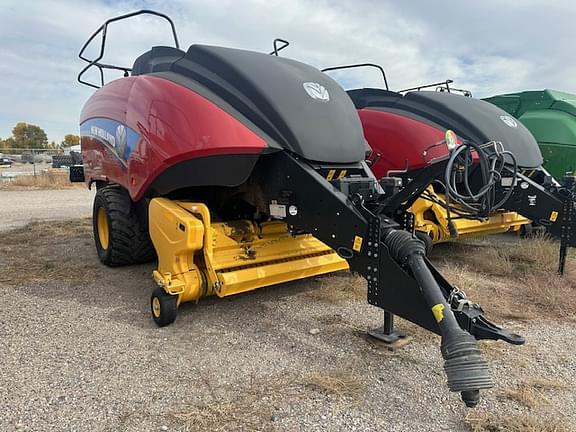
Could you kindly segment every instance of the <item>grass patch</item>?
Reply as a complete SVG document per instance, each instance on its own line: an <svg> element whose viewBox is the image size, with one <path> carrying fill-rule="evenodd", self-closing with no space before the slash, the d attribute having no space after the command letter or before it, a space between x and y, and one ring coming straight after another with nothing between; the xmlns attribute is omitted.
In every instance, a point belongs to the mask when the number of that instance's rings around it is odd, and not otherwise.
<svg viewBox="0 0 576 432"><path fill-rule="evenodd" d="M573 429L568 426L563 420L556 417L545 416L546 417L529 414L521 414L512 416L506 415L498 415L483 411L474 411L466 415L465 422L471 432L573 432Z"/></svg>
<svg viewBox="0 0 576 432"><path fill-rule="evenodd" d="M549 405L550 402L544 393L549 391L560 390L566 390L570 388L567 384L558 380L541 377L531 377L523 380L512 388L504 389L499 396L502 399L510 400L528 408L535 408L542 405Z"/></svg>
<svg viewBox="0 0 576 432"><path fill-rule="evenodd" d="M364 383L357 376L346 370L337 370L330 372L314 372L305 377L303 383L306 387L325 394L333 395L354 399L358 398L364 388Z"/></svg>
<svg viewBox="0 0 576 432"><path fill-rule="evenodd" d="M348 400L357 400L364 388L364 382L347 370L313 372L302 377L288 376L276 377L276 379L267 378L264 382L252 379L247 385L241 388L227 389L212 386L207 379L203 380L206 388L202 391L209 397L210 401L197 404L186 404L169 415L189 430L216 431L229 431L233 430L250 431L264 431L275 430L274 423L283 417L284 407L298 406L303 400L315 397L314 393L320 393L337 398L344 398ZM219 395L226 394L224 398Z"/></svg>
<svg viewBox="0 0 576 432"><path fill-rule="evenodd" d="M476 272L471 271L470 267L452 259L451 260L447 260L442 263L442 272L445 278L453 284L471 293L482 287L484 282Z"/></svg>
<svg viewBox="0 0 576 432"><path fill-rule="evenodd" d="M211 404L193 405L189 405L174 413L173 417L192 430L205 431L229 431L233 430L250 431L261 431L270 430L271 426L272 412L272 407L265 404L261 398L245 395L233 401L222 401Z"/></svg>
<svg viewBox="0 0 576 432"><path fill-rule="evenodd" d="M513 240L490 236L480 244L457 242L439 245L434 249L432 260L436 262L449 281L466 291L473 300L481 304L491 317L507 320L528 320L536 317L559 318L571 318L576 316L576 261L573 256L568 257L565 275L561 276L557 274L559 243L544 235L537 235L531 238Z"/></svg>
<svg viewBox="0 0 576 432"><path fill-rule="evenodd" d="M464 266L482 274L501 277L517 276L519 274L530 274L543 272L548 273L555 273L557 269L559 248L558 242L543 234L537 234L532 237L523 239L519 238L515 241L498 241L498 237L488 237L485 244L471 244L464 241L448 243L437 246L433 252L433 257L457 262Z"/></svg>
<svg viewBox="0 0 576 432"><path fill-rule="evenodd" d="M287 398L291 396L298 396L297 384L289 383L286 377L275 380L257 381L252 377L246 386L232 389L213 386L207 377L203 377L204 388L202 392L211 400L197 404L187 404L172 412L171 416L188 430L211 431L228 431L232 430L251 431L270 431L275 409ZM224 398L221 394L225 394Z"/></svg>
<svg viewBox="0 0 576 432"><path fill-rule="evenodd" d="M0 190L11 190L34 189L62 189L84 187L84 183L71 183L69 180L69 174L67 171L55 170L48 170L34 176L32 175L24 175L16 177L13 180L0 182Z"/></svg>
<svg viewBox="0 0 576 432"><path fill-rule="evenodd" d="M538 390L544 391L555 390L566 390L571 389L569 385L563 382L556 379L551 379L543 377L530 377L525 383L530 386Z"/></svg>
<svg viewBox="0 0 576 432"><path fill-rule="evenodd" d="M344 272L340 272L335 274L324 276L317 279L320 283L320 287L305 294L313 299L333 304L343 304L353 302L365 301L367 297L367 287L365 279L357 275Z"/></svg>
<svg viewBox="0 0 576 432"><path fill-rule="evenodd" d="M96 280L97 264L94 260L93 267L87 261L86 254L69 250L73 247L78 247L78 237L85 238L85 242L80 245L82 251L92 251L92 223L90 218L58 222L45 222L31 223L25 227L4 233L0 245L0 263L5 270L0 277L0 283L17 286L33 281L51 280L56 279L70 282Z"/></svg>
<svg viewBox="0 0 576 432"><path fill-rule="evenodd" d="M479 342L479 346L483 354L489 359L497 359L501 357L503 353L507 348L501 341L481 340Z"/></svg>
<svg viewBox="0 0 576 432"><path fill-rule="evenodd" d="M532 387L525 384L526 383L521 383L512 388L504 389L499 397L502 399L510 400L528 408L535 408L544 404L548 404L548 400L538 391Z"/></svg>

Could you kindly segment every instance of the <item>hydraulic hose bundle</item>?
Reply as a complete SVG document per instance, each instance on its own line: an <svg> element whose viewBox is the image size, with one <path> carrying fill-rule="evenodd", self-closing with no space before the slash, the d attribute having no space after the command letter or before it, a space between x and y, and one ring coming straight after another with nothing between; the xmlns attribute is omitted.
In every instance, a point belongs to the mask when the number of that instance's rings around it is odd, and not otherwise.
<svg viewBox="0 0 576 432"><path fill-rule="evenodd" d="M471 141L465 141L452 149L445 170L443 179L435 181L444 189L445 197L443 202L431 194L425 193L421 196L445 207L450 232L453 237L457 236L456 228L452 222L453 214L460 218L473 219L484 219L489 217L491 213L501 208L508 201L513 191L514 183L518 170L515 156L509 151L505 150L501 142L493 141L480 145ZM502 184L504 178L510 178L510 183L504 194L499 197L496 192L498 184Z"/></svg>

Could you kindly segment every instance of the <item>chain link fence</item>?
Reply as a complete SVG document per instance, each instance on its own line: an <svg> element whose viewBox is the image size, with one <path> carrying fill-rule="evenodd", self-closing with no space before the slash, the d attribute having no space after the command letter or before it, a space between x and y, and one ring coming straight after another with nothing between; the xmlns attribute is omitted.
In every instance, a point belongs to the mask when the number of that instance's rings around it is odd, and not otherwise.
<svg viewBox="0 0 576 432"><path fill-rule="evenodd" d="M9 181L20 176L36 176L41 175L53 169L68 169L71 165L82 164L81 157L79 150L67 148L47 149L42 149L31 148L27 149L12 149L8 150L0 149L0 181Z"/></svg>

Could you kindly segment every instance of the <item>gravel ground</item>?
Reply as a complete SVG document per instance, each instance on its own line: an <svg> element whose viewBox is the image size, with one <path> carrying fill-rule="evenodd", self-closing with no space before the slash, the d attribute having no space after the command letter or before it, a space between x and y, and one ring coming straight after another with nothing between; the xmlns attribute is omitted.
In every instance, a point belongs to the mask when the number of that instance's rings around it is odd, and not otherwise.
<svg viewBox="0 0 576 432"><path fill-rule="evenodd" d="M291 283L225 299L210 298L181 307L176 324L158 330L149 316L148 300L152 287L150 276L154 264L111 269L99 265L92 243L89 219L58 224L40 224L11 233L12 243L0 245L0 288L3 300L0 307L0 378L0 431L253 431L469 431L477 418L490 424L478 430L570 431L576 423L576 358L574 354L575 320L510 321L505 324L526 336L529 342L521 348L494 342L484 345L497 387L486 392L478 409L468 411L454 394L448 393L439 352L439 338L399 319L397 324L413 336L413 342L393 353L364 337L365 329L380 324L381 312L365 303L365 287L362 279L344 274ZM538 387L533 407L506 396L506 391L535 378L553 383ZM506 425L511 418L538 422L534 428L509 429ZM27 241L30 255L20 248ZM558 422L559 429L543 429Z"/></svg>
<svg viewBox="0 0 576 432"><path fill-rule="evenodd" d="M48 221L68 219L90 216L92 211L92 203L95 191L85 188L50 190L24 190L6 191L0 190L0 231L21 227L33 221Z"/></svg>

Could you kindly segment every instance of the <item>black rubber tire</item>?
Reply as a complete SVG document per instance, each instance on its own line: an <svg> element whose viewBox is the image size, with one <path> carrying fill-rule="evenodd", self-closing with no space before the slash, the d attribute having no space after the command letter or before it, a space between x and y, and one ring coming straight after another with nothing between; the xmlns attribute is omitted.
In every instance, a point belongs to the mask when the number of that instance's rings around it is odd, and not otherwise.
<svg viewBox="0 0 576 432"><path fill-rule="evenodd" d="M108 185L97 190L94 201L93 212L93 228L95 244L100 261L107 266L119 266L143 263L151 261L157 257L149 235L147 224L138 214L136 206L125 189L118 185ZM98 228L98 213L101 207L105 210L108 229L108 246L104 247L99 237Z"/></svg>
<svg viewBox="0 0 576 432"><path fill-rule="evenodd" d="M426 255L428 256L431 252L433 248L433 242L432 238L428 234L424 232L416 231L415 233L416 237L423 241L425 244Z"/></svg>
<svg viewBox="0 0 576 432"><path fill-rule="evenodd" d="M158 287L152 292L150 303L151 312L153 320L159 327L163 327L173 323L176 319L177 313L177 296L167 294L162 288Z"/></svg>

